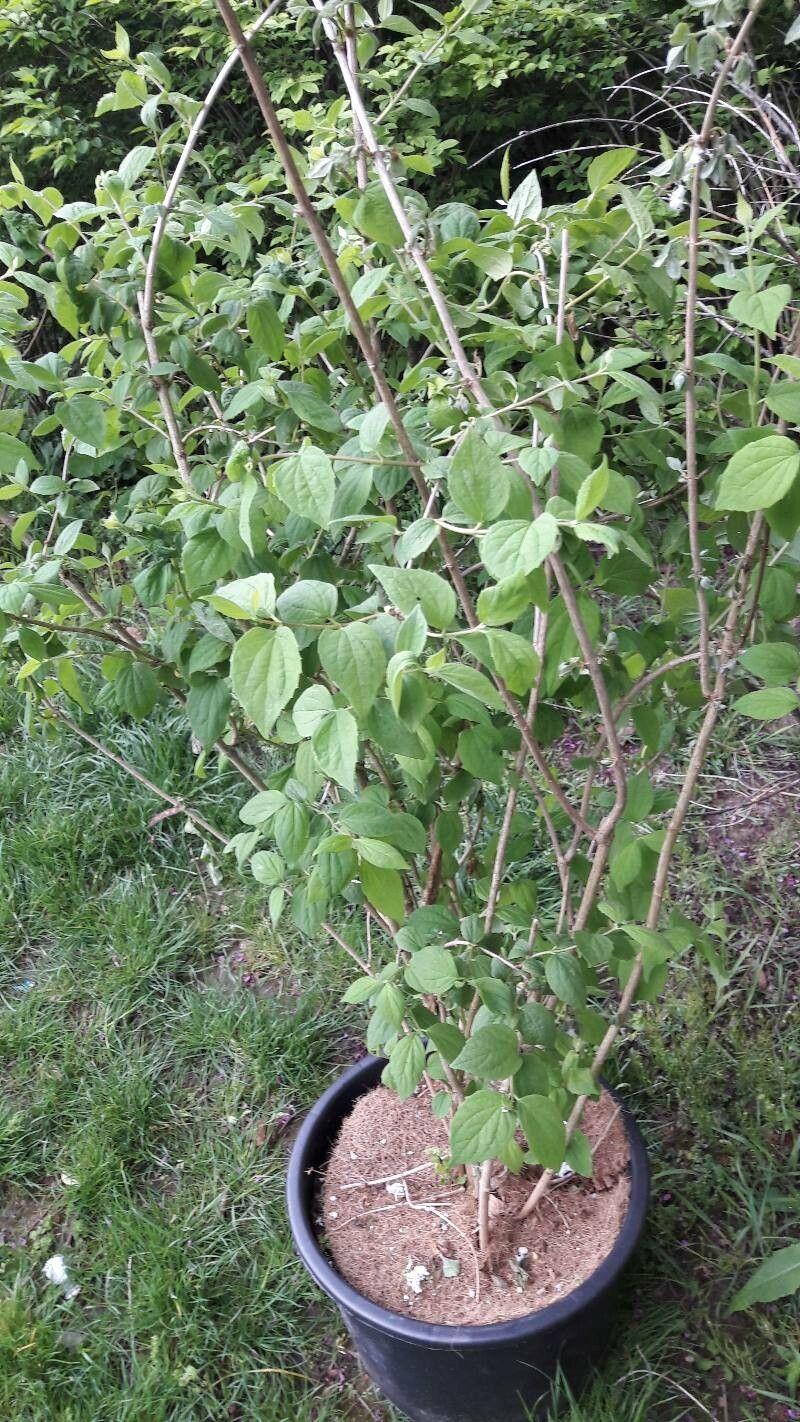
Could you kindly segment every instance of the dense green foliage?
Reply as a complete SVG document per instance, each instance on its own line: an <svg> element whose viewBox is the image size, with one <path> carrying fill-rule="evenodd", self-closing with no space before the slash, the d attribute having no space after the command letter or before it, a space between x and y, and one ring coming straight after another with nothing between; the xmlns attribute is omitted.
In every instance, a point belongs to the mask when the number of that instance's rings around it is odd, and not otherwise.
<svg viewBox="0 0 800 1422"><path fill-rule="evenodd" d="M575 136L569 127L553 143L553 122L585 117L582 142L593 142L598 115L630 116L630 97L610 101L608 88L663 52L671 21L683 7L665 9L653 0L630 4L615 0L601 9L586 0L565 5L561 0L493 0L457 23L457 9L449 17L453 32L440 43L435 15L448 9L441 2L428 11L409 2L386 17L365 73L368 92L391 95L421 57L433 49L414 86L412 106L403 109L402 135L431 134L438 110L441 151L448 161L440 177L441 190L464 186L461 167L520 131L547 125L541 142L522 144L519 156L529 158L572 143ZM69 196L85 196L98 170L118 163L130 146L132 109L111 113L96 106L126 66L117 45L117 25L124 29L134 53L151 52L169 69L172 87L198 98L212 80L227 50L213 3L172 0L168 5L114 0L9 0L0 10L0 43L7 47L9 80L0 104L5 120L0 132L5 148L33 177L51 172ZM281 10L257 49L287 127L304 133L320 124L337 85L325 50L308 47L291 6ZM263 134L244 81L238 78L215 115L203 156L218 181L230 177L245 162L264 152ZM243 23L256 17L260 8L250 0L240 7ZM492 178L478 170L469 183L486 187Z"/></svg>
<svg viewBox="0 0 800 1422"><path fill-rule="evenodd" d="M795 710L800 453L793 309L798 296L794 210L727 198L734 124L703 157L696 202L725 205L725 220L702 219L701 303L696 307L682 207L696 155L663 139L655 167L634 148L612 147L590 162L585 196L547 206L534 171L516 187L504 166L502 205L429 204L413 179L434 169L445 141L405 131L412 91L391 97L395 178L353 186L351 113L340 98L309 115L300 164L337 249L338 274L299 219L275 157L242 168L235 181L185 184L157 252L152 313L140 292L167 176L196 110L152 51L136 53L118 33L116 82L99 109L139 115L148 137L99 178L93 199L65 203L57 188L31 189L18 167L0 193L6 228L2 366L8 396L0 442L9 535L1 597L4 665L44 717L86 713L102 702L141 722L169 697L184 709L202 773L216 754L234 762L256 790L227 849L266 888L273 925L287 915L312 940L332 916L364 970L348 997L372 1005L367 1045L390 1055L387 1080L408 1096L427 1069L451 1124L452 1162L589 1166L584 1139L562 1124L596 1086L596 1051L615 1012L616 988L653 1000L672 961L694 944L713 961L708 932L675 913L659 921L677 795L661 787L654 765L714 717L738 653L739 712L769 721ZM514 811L521 776L530 782L560 870L560 902L526 873L526 820ZM693 308L699 409L685 427L684 309ZM587 773L580 808L560 784L567 733ZM233 747L253 737L281 751L280 768L265 776ZM31 332L45 314L63 333L44 357L25 358ZM378 960L361 956L359 908L382 938ZM713 690L697 681L705 625L711 638ZM372 387L373 357L359 318L378 336L384 384ZM713 26L704 33L711 68L726 34ZM687 474L689 433L698 446L700 474ZM445 22L443 42L470 13ZM102 690L92 676L100 643Z"/></svg>

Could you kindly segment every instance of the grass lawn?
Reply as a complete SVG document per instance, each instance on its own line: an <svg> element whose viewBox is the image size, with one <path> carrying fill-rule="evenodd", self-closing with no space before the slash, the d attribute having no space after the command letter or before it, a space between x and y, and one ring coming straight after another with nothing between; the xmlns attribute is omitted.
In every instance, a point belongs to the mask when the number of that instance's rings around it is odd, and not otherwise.
<svg viewBox="0 0 800 1422"><path fill-rule="evenodd" d="M70 738L24 737L10 696L0 707L0 1418L15 1422L387 1422L392 1415L359 1376L342 1327L293 1258L282 1203L284 1147L292 1122L358 1048L337 1006L350 966L301 946L288 927L273 935L265 925L262 891L237 882L228 865L217 889L178 816L146 827L159 805L122 772ZM626 1335L591 1392L565 1411L570 1422L783 1422L800 1415L792 1394L800 1379L796 1306L788 1300L730 1316L729 1298L764 1255L793 1239L800 1210L797 1127L800 1080L797 955L800 932L796 731L759 731L720 754L703 783L704 803L693 814L676 882L682 899L727 923L715 978L690 956L680 963L660 1009L641 1013L641 1033L616 1064L650 1144L655 1180L649 1234L631 1280ZM232 831L242 794L235 781L192 782L192 757L175 745L166 712L142 728L104 727L102 735L154 779L202 807L210 819ZM43 1277L42 1265L54 1253L62 1253L79 1292L71 1301Z"/></svg>

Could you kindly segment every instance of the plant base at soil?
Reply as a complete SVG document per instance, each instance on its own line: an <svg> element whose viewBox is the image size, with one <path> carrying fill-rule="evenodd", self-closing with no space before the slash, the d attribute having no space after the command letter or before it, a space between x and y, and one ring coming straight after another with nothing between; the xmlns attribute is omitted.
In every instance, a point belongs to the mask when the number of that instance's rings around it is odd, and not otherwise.
<svg viewBox="0 0 800 1422"><path fill-rule="evenodd" d="M629 1201L628 1144L616 1102L608 1093L587 1107L584 1128L593 1147L593 1179L574 1176L554 1186L537 1211L520 1225L515 1218L531 1187L531 1179L499 1171L491 1197L492 1259L479 1273L474 1196L437 1169L436 1159L448 1153L447 1126L433 1118L427 1097L419 1092L404 1102L380 1085L362 1097L345 1121L329 1159L320 1200L320 1227L337 1270L364 1296L387 1309L433 1323L460 1325L493 1324L535 1312L561 1299L590 1277L614 1247Z"/></svg>

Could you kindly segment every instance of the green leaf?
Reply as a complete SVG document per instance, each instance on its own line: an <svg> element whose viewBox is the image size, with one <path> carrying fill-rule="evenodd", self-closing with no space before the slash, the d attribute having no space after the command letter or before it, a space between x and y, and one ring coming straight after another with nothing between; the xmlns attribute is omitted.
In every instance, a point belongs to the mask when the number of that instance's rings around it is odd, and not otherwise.
<svg viewBox="0 0 800 1422"><path fill-rule="evenodd" d="M74 663L68 655L59 658L57 665L59 682L63 689L70 698L85 711L89 711L91 706L81 686Z"/></svg>
<svg viewBox="0 0 800 1422"><path fill-rule="evenodd" d="M466 1073L469 1077L490 1080L502 1080L513 1075L521 1064L522 1059L519 1051L516 1031L500 1023L494 1023L480 1028L469 1037L460 1053L452 1063L455 1068Z"/></svg>
<svg viewBox="0 0 800 1422"><path fill-rule="evenodd" d="M472 696L482 704L494 710L501 710L503 706L502 699L491 682L475 668L461 663L449 663L435 669L432 675L448 684Z"/></svg>
<svg viewBox="0 0 800 1422"><path fill-rule="evenodd" d="M368 901L380 912L396 922L401 923L405 915L405 908L402 879L396 870L375 866L365 860L360 863L360 875L363 892Z"/></svg>
<svg viewBox="0 0 800 1422"><path fill-rule="evenodd" d="M254 794L239 810L239 818L248 825L261 826L268 822L286 802L286 798L282 792L271 789Z"/></svg>
<svg viewBox="0 0 800 1422"><path fill-rule="evenodd" d="M247 620L255 620L260 616L271 617L275 612L276 599L274 576L270 573L258 573L249 577L232 581L217 588L214 593L206 595L206 600L218 611L225 616Z"/></svg>
<svg viewBox="0 0 800 1422"><path fill-rule="evenodd" d="M476 725L460 733L458 740L458 752L465 770L478 780L487 780L492 783L501 785L505 771L505 763L502 756L502 742L498 732L491 726Z"/></svg>
<svg viewBox="0 0 800 1422"><path fill-rule="evenodd" d="M259 851L252 856L250 863L250 868L254 878L260 884L268 888L273 888L283 883L285 876L286 867L281 856L273 851Z"/></svg>
<svg viewBox="0 0 800 1422"><path fill-rule="evenodd" d="M325 686L314 684L301 693L294 704L292 715L298 733L303 739L312 737L323 720L333 709L333 699L329 690Z"/></svg>
<svg viewBox="0 0 800 1422"><path fill-rule="evenodd" d="M431 946L422 949L415 953L405 969L405 978L408 984L414 991L442 996L458 983L458 970L454 956L450 951L436 946Z"/></svg>
<svg viewBox="0 0 800 1422"><path fill-rule="evenodd" d="M511 194L507 204L507 214L515 226L527 220L537 221L542 211L542 195L538 176L534 168Z"/></svg>
<svg viewBox="0 0 800 1422"><path fill-rule="evenodd" d="M577 494L575 506L575 515L577 520L586 520L601 503L608 488L609 480L609 469L606 459L583 481Z"/></svg>
<svg viewBox="0 0 800 1422"><path fill-rule="evenodd" d="M215 582L230 572L234 559L234 553L229 545L214 528L204 531L189 539L183 547L182 562L188 590L191 594Z"/></svg>
<svg viewBox="0 0 800 1422"><path fill-rule="evenodd" d="M360 232L369 239L392 247L401 247L404 242L402 230L380 183L370 183L362 193L352 214L352 220Z"/></svg>
<svg viewBox="0 0 800 1422"><path fill-rule="evenodd" d="M425 749L421 740L399 720L388 701L381 697L372 708L367 719L367 731L370 739L393 756L421 759L424 755Z"/></svg>
<svg viewBox="0 0 800 1422"><path fill-rule="evenodd" d="M273 929L277 928L286 900L286 892L283 884L271 889L268 900L268 912ZM297 893L292 903L296 921L298 921L297 908L301 897Z"/></svg>
<svg viewBox="0 0 800 1422"><path fill-rule="evenodd" d="M513 254L508 248L487 243L483 244L467 241L463 249L464 255L484 273L496 280L501 280L509 275L513 267Z"/></svg>
<svg viewBox="0 0 800 1422"><path fill-rule="evenodd" d="M85 394L77 394L56 405L54 413L61 424L77 441L98 450L103 448L107 437L107 409L102 403Z"/></svg>
<svg viewBox="0 0 800 1422"><path fill-rule="evenodd" d="M222 736L227 726L231 700L231 693L227 682L221 678L201 674L194 677L187 696L186 709L193 735L206 749Z"/></svg>
<svg viewBox="0 0 800 1422"><path fill-rule="evenodd" d="M355 801L340 808L337 821L359 836L383 840L411 854L423 854L427 847L427 836L421 822L408 813L391 811L372 800L365 799Z"/></svg>
<svg viewBox="0 0 800 1422"><path fill-rule="evenodd" d="M514 1138L514 1117L503 1097L495 1091L484 1089L475 1092L464 1100L458 1108L451 1123L450 1138L451 1159L453 1164L479 1163L499 1157Z"/></svg>
<svg viewBox="0 0 800 1422"><path fill-rule="evenodd" d="M276 610L278 618L290 626L320 624L333 618L337 610L338 593L334 584L313 580L300 580L280 594L277 600Z"/></svg>
<svg viewBox="0 0 800 1422"><path fill-rule="evenodd" d="M733 709L750 718L762 721L771 721L780 718L797 710L800 703L794 691L786 687L774 686L747 693L733 702Z"/></svg>
<svg viewBox="0 0 800 1422"><path fill-rule="evenodd" d="M45 640L38 631L33 628L19 626L17 634L19 645L27 658L43 663L47 661L50 657Z"/></svg>
<svg viewBox="0 0 800 1422"><path fill-rule="evenodd" d="M450 1022L432 1021L425 1029L427 1034L442 1058L450 1064L463 1048L465 1040L459 1028Z"/></svg>
<svg viewBox="0 0 800 1422"><path fill-rule="evenodd" d="M553 1046L555 1039L555 1019L551 1011L541 1003L530 1002L522 1005L519 1011L519 1027L523 1040L530 1045L548 1047Z"/></svg>
<svg viewBox="0 0 800 1422"><path fill-rule="evenodd" d="M414 1092L422 1077L425 1066L425 1053L420 1039L413 1033L401 1037L389 1053L389 1060L381 1076L382 1083L391 1089L403 1100L408 1099Z"/></svg>
<svg viewBox="0 0 800 1422"><path fill-rule="evenodd" d="M174 339L170 347L170 356L187 374L192 384L203 390L219 393L220 389L219 377L211 363L197 352L187 337L179 336Z"/></svg>
<svg viewBox="0 0 800 1422"><path fill-rule="evenodd" d="M350 985L344 994L342 1001L350 1005L360 1005L366 1002L375 995L381 985L376 978L369 976L360 976Z"/></svg>
<svg viewBox="0 0 800 1422"><path fill-rule="evenodd" d="M791 299L792 294L791 287L786 283L755 292L743 291L737 292L728 304L728 310L734 320L763 333L772 339L776 336L778 320L784 308Z"/></svg>
<svg viewBox="0 0 800 1422"><path fill-rule="evenodd" d="M637 879L642 869L642 849L640 841L632 835L629 824L621 824L618 828L611 851L609 861L611 879L617 889L624 890Z"/></svg>
<svg viewBox="0 0 800 1422"><path fill-rule="evenodd" d="M483 589L478 596L477 611L480 621L489 626L515 621L530 605L533 600L530 576L523 574L516 574L492 586Z"/></svg>
<svg viewBox="0 0 800 1422"><path fill-rule="evenodd" d="M47 304L54 318L72 337L77 337L79 329L79 318L76 306L65 287L61 286L51 286L46 296Z"/></svg>
<svg viewBox="0 0 800 1422"><path fill-rule="evenodd" d="M28 470L38 469L41 465L28 446L10 433L0 431L0 474L12 474L16 472L17 466L21 461ZM64 487L59 479L59 489Z"/></svg>
<svg viewBox="0 0 800 1422"><path fill-rule="evenodd" d="M796 480L787 494L767 511L767 520L771 529L784 542L791 542L800 528L800 480Z"/></svg>
<svg viewBox="0 0 800 1422"><path fill-rule="evenodd" d="M325 629L320 636L318 646L320 661L325 672L346 696L357 717L362 717L370 710L382 685L386 669L386 657L381 640L373 626L366 622L352 622L342 627Z"/></svg>
<svg viewBox="0 0 800 1422"><path fill-rule="evenodd" d="M355 770L358 753L359 738L356 720L350 712L344 709L337 709L325 716L313 734L312 743L315 755L323 772L344 788L352 793L355 788Z"/></svg>
<svg viewBox="0 0 800 1422"><path fill-rule="evenodd" d="M424 517L414 521L404 531L395 545L394 552L398 563L402 564L413 561L420 556L435 542L438 532L438 527L434 520Z"/></svg>
<svg viewBox="0 0 800 1422"><path fill-rule="evenodd" d="M541 1165L550 1170L557 1170L563 1162L566 1148L566 1132L561 1113L553 1101L547 1096L534 1094L522 1097L516 1103L521 1127L531 1151Z"/></svg>
<svg viewBox="0 0 800 1422"><path fill-rule="evenodd" d="M572 954L556 953L547 958L545 965L545 976L550 989L558 999L574 1009L583 1007L586 1000L586 989L580 964Z"/></svg>
<svg viewBox="0 0 800 1422"><path fill-rule="evenodd" d="M484 440L474 429L470 429L453 456L447 480L449 494L461 511L477 525L493 522L502 512L508 500L510 489L508 471L500 458L494 454Z"/></svg>
<svg viewBox="0 0 800 1422"><path fill-rule="evenodd" d="M601 154L590 163L587 170L587 175L590 191L594 194L610 184L632 165L638 155L637 150L629 147L613 148Z"/></svg>
<svg viewBox="0 0 800 1422"><path fill-rule="evenodd" d="M742 1289L735 1296L730 1307L731 1312L739 1311L757 1303L767 1303L793 1294L800 1289L800 1242L796 1242L779 1250L764 1260Z"/></svg>
<svg viewBox="0 0 800 1422"><path fill-rule="evenodd" d="M483 1003L494 1016L508 1017L514 1012L515 996L514 990L510 984L502 980L486 976L475 978L475 986Z"/></svg>
<svg viewBox="0 0 800 1422"><path fill-rule="evenodd" d="M540 664L539 657L527 639L509 631L489 630L486 635L494 669L513 693L522 694L531 688L536 678Z"/></svg>
<svg viewBox="0 0 800 1422"><path fill-rule="evenodd" d="M558 461L558 451L551 447L536 447L519 450L516 455L517 461L537 486L541 485L553 469Z"/></svg>
<svg viewBox="0 0 800 1422"><path fill-rule="evenodd" d="M256 347L266 355L270 361L277 361L282 355L284 343L284 331L283 326L273 303L268 298L260 298L248 305L246 320L248 331Z"/></svg>
<svg viewBox="0 0 800 1422"><path fill-rule="evenodd" d="M113 681L115 699L120 709L138 721L143 720L153 709L158 698L159 684L153 669L142 661L132 660L121 667Z"/></svg>
<svg viewBox="0 0 800 1422"><path fill-rule="evenodd" d="M309 834L309 820L308 813L304 805L292 800L286 802L278 808L272 819L272 829L278 849L290 867L299 863L307 847Z"/></svg>
<svg viewBox="0 0 800 1422"><path fill-rule="evenodd" d="M587 1178L591 1178L593 1171L592 1149L586 1136L579 1128L574 1133L566 1149L565 1159L566 1163L573 1172Z"/></svg>
<svg viewBox="0 0 800 1422"><path fill-rule="evenodd" d="M309 520L319 527L327 529L331 516L335 492L335 479L331 460L323 451L313 446L305 446L298 454L278 463L274 468L275 487L280 498L293 513Z"/></svg>
<svg viewBox="0 0 800 1422"><path fill-rule="evenodd" d="M448 628L454 620L456 611L456 598L452 587L439 574L419 569L399 569L383 565L370 565L370 571L380 582L392 604L405 614L410 614L419 603L428 624L439 629Z"/></svg>
<svg viewBox="0 0 800 1422"><path fill-rule="evenodd" d="M748 671L762 680L769 686L782 686L800 674L800 651L792 644L783 642L753 645L740 655L739 659Z"/></svg>
<svg viewBox="0 0 800 1422"><path fill-rule="evenodd" d="M402 854L393 846L381 840L368 837L358 837L353 841L353 846L359 858L377 867L394 869L405 871L408 867L407 863Z"/></svg>
<svg viewBox="0 0 800 1422"><path fill-rule="evenodd" d="M405 620L400 627L395 644L397 652L408 651L415 657L420 655L424 649L428 638L428 628L421 607L417 606Z"/></svg>
<svg viewBox="0 0 800 1422"><path fill-rule="evenodd" d="M253 628L237 641L231 659L231 679L233 695L264 737L269 735L280 712L290 699L297 687L301 671L301 661L294 634L287 628L272 630Z"/></svg>
<svg viewBox="0 0 800 1422"><path fill-rule="evenodd" d="M53 546L54 553L58 556L64 556L74 547L81 532L83 524L83 520L73 520L62 529Z"/></svg>
<svg viewBox="0 0 800 1422"><path fill-rule="evenodd" d="M510 185L510 170L511 144L509 143L504 153L500 171L500 181L501 195L504 201L508 202L511 190Z"/></svg>
<svg viewBox="0 0 800 1422"><path fill-rule="evenodd" d="M800 425L800 382L781 382L772 386L765 397L768 408L791 424Z"/></svg>
<svg viewBox="0 0 800 1422"><path fill-rule="evenodd" d="M794 484L800 465L800 447L785 435L768 435L760 439L751 439L734 454L723 471L717 496L717 508L747 511L769 507L778 502Z"/></svg>
<svg viewBox="0 0 800 1422"><path fill-rule="evenodd" d="M133 187L156 155L156 149L149 146L137 146L128 152L120 164L118 170L120 178L127 188Z"/></svg>
<svg viewBox="0 0 800 1422"><path fill-rule="evenodd" d="M375 1000L374 1011L369 1023L367 1035L367 1044L368 1050L375 1052L383 1049L388 1041L395 1037L402 1023L404 1006L402 994L394 984L386 983L380 990Z"/></svg>
<svg viewBox="0 0 800 1422"><path fill-rule="evenodd" d="M285 380L280 382L278 388L284 393L291 408L301 421L317 429L332 433L339 431L342 425L338 415L316 392L311 386L301 381Z"/></svg>
<svg viewBox="0 0 800 1422"><path fill-rule="evenodd" d="M539 567L558 545L559 539L558 524L551 514L545 512L532 522L517 520L504 520L493 525L481 540L480 550L482 563L491 576L499 580L507 579L517 574L529 574Z"/></svg>
<svg viewBox="0 0 800 1422"><path fill-rule="evenodd" d="M195 674L206 671L227 660L230 653L230 643L208 632L202 635L191 649L188 662L188 671L190 678Z"/></svg>

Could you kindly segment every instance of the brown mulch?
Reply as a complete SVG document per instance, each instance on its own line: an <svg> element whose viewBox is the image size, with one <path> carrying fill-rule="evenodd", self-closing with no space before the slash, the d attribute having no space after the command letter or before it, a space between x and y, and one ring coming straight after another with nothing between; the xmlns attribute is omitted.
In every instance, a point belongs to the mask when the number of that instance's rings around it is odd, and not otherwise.
<svg viewBox="0 0 800 1422"><path fill-rule="evenodd" d="M436 1168L436 1157L447 1154L447 1125L434 1119L424 1089L404 1103L385 1087L378 1087L361 1098L345 1122L330 1157L320 1193L319 1227L336 1268L359 1292L387 1309L428 1321L455 1325L495 1323L541 1309L561 1298L590 1277L610 1251L621 1229L629 1199L627 1138L614 1101L607 1093L587 1107L582 1127L595 1150L593 1180L574 1178L554 1185L537 1211L520 1225L515 1218L536 1177L529 1171L519 1178L503 1171L495 1178L492 1199L492 1264L478 1273L475 1197Z"/></svg>

